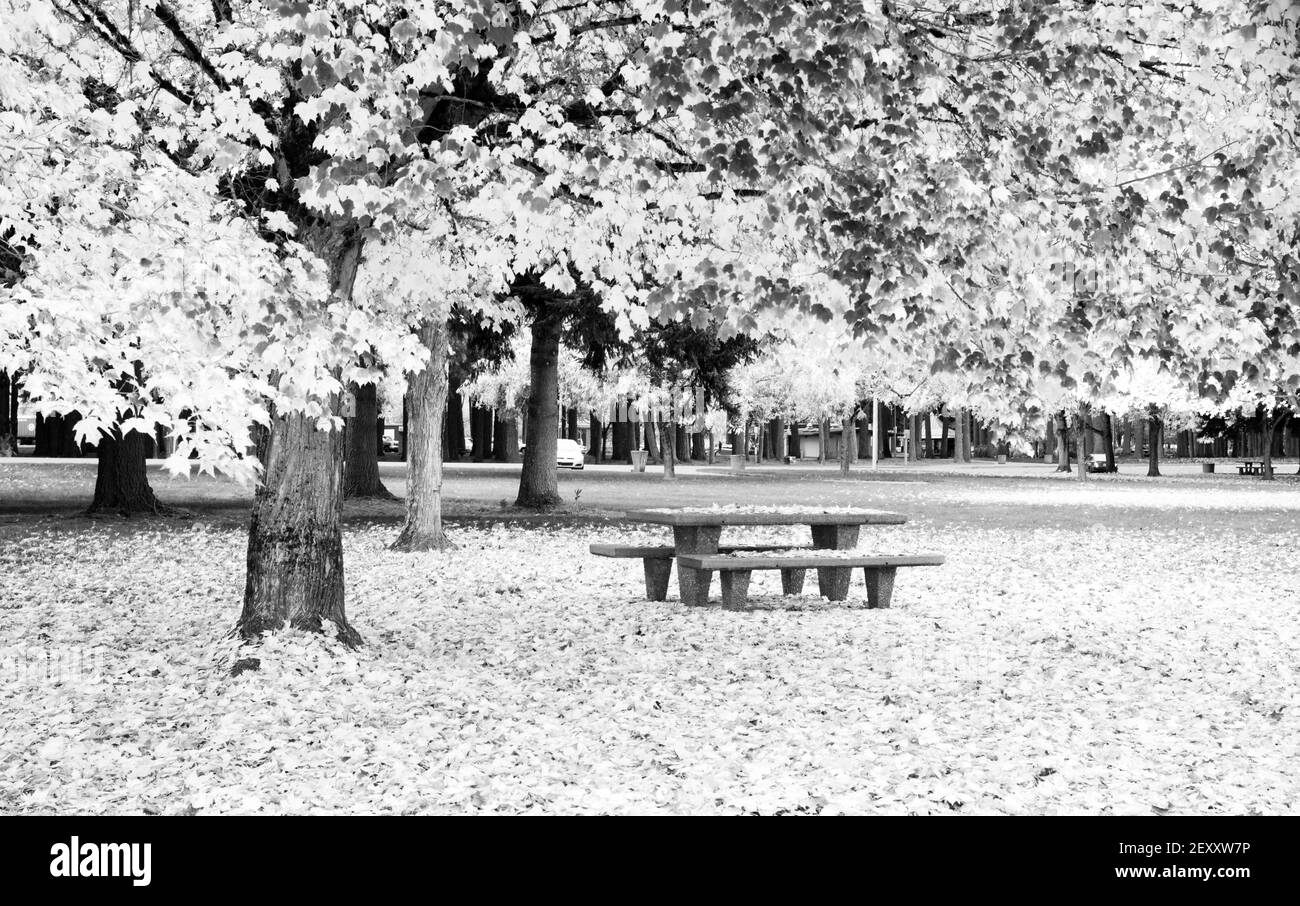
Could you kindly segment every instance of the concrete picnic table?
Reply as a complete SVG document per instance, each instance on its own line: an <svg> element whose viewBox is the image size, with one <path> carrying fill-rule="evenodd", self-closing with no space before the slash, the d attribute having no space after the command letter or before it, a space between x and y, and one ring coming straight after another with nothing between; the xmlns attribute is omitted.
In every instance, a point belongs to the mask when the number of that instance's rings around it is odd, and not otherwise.
<svg viewBox="0 0 1300 906"><path fill-rule="evenodd" d="M667 525L673 528L675 556L718 553L722 527L727 526L810 525L814 549L850 550L857 546L861 525L903 525L908 518L900 513L849 507L685 507L681 508L659 508L630 511L625 515L628 521ZM680 597L684 601L696 601L697 582L707 591L712 579L712 570L698 570L683 566L679 558L677 565ZM849 570L837 570L844 573L843 579L846 585Z"/></svg>

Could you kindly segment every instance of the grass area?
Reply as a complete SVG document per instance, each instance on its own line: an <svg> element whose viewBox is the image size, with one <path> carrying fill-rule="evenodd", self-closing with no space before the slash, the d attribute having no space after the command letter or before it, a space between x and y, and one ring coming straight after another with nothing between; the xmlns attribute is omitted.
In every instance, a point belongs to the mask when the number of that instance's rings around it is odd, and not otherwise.
<svg viewBox="0 0 1300 906"><path fill-rule="evenodd" d="M349 616L368 643L353 653L321 638L282 632L251 650L227 640L243 590L244 492L206 478L182 487L218 502L191 520L89 520L12 508L0 523L0 754L0 810L7 812L543 812L1288 813L1300 806L1293 745L1300 733L1293 654L1300 646L1300 566L1286 554L1300 508L1297 485L1190 476L1156 482L1111 476L1085 486L1054 478L857 472L845 480L832 470L749 471L742 477L694 471L670 485L653 476L591 469L561 476L562 493L579 499L548 524L458 523L449 553L402 555L385 550L397 527L355 509L345 535ZM944 567L900 572L892 610L866 611L860 576L845 607L815 597L783 598L776 574L756 575L746 610L682 606L642 601L639 564L589 557L590 541L664 539L666 531L616 521L630 507L714 502L855 504L897 510L912 517L906 526L863 531L861 547L882 552L937 551L949 557ZM504 468L454 466L447 485L454 512L510 514L514 477ZM21 489L54 510L91 486L93 468L0 464L1 490ZM724 537L805 542L804 529L736 529ZM231 677L230 664L251 655L262 669ZM574 513L611 521L575 524Z"/></svg>

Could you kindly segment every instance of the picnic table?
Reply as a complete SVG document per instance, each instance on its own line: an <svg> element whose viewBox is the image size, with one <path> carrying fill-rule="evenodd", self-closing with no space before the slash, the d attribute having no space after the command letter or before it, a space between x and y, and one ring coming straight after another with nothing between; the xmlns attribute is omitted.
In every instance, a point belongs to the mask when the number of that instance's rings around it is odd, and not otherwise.
<svg viewBox="0 0 1300 906"><path fill-rule="evenodd" d="M684 603L705 604L715 569L723 573L724 599L743 599L750 571L754 569L782 569L783 587L787 594L800 590L806 568L816 568L823 593L833 600L844 600L853 568L868 569L868 587L874 569L892 585L893 570L898 566L932 565L943 560L933 555L882 558L817 555L817 551L851 552L858 542L861 526L904 525L907 516L893 512L849 507L732 507L649 508L626 513L629 521L671 526L674 538L672 547L641 547L593 544L591 552L604 556L640 556L645 561L647 593L652 600L662 600L674 558L677 562L679 591ZM732 526L767 526L772 525L809 525L812 546L791 550L788 545L721 546L722 528ZM888 605L888 592L885 588L883 607ZM744 559L722 560L722 555Z"/></svg>
<svg viewBox="0 0 1300 906"><path fill-rule="evenodd" d="M1241 462L1238 468L1238 473L1242 475L1263 475L1264 461L1246 460Z"/></svg>

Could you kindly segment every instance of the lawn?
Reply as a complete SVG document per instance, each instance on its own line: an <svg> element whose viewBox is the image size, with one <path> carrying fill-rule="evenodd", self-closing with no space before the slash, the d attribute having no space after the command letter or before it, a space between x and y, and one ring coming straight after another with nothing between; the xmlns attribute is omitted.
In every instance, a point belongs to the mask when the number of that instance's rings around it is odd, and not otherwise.
<svg viewBox="0 0 1300 906"><path fill-rule="evenodd" d="M86 520L68 516L93 469L0 464L0 627L0 810L12 813L488 812L1289 813L1300 807L1296 770L1300 566L1286 554L1300 508L1298 485L1212 476L1160 480L1109 477L1085 487L1062 479L916 472L753 471L740 478L701 471L668 485L654 476L599 469L563 477L567 511L539 522L509 522L513 477L505 468L454 467L448 483L456 548L444 554L402 555L387 551L399 507L352 506L345 537L350 618L368 643L353 653L321 638L283 632L252 648L226 639L243 594L243 492L210 479L161 489L199 507L193 520ZM856 504L898 510L912 517L907 526L864 530L861 547L884 552L933 551L948 555L945 566L900 572L892 610L866 610L860 577L845 607L815 597L783 598L775 574L756 574L748 609L685 608L676 600L643 602L639 564L588 556L591 540L664 538L663 530L618 521L628 507L719 502ZM798 529L753 529L729 537L805 541ZM34 469L50 470L49 515L38 513L43 479ZM252 656L261 668L231 676L232 664ZM384 476L400 491L400 475L389 465Z"/></svg>

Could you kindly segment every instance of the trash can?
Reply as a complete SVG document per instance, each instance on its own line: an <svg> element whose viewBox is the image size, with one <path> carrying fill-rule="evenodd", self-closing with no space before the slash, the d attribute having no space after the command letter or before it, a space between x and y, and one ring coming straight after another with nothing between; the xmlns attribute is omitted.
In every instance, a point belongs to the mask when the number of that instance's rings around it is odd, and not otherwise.
<svg viewBox="0 0 1300 906"><path fill-rule="evenodd" d="M745 455L733 454L729 456L730 462L730 471L733 473L739 473L743 471L745 466Z"/></svg>
<svg viewBox="0 0 1300 906"><path fill-rule="evenodd" d="M648 451L642 450L631 451L632 466L634 472L645 472L648 458Z"/></svg>
<svg viewBox="0 0 1300 906"><path fill-rule="evenodd" d="M1214 473L1215 469L1215 463L1201 463L1201 471L1204 473Z"/></svg>
<svg viewBox="0 0 1300 906"><path fill-rule="evenodd" d="M1008 462L1008 458L1006 454L997 454L997 464L1005 464Z"/></svg>

